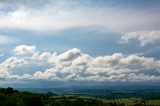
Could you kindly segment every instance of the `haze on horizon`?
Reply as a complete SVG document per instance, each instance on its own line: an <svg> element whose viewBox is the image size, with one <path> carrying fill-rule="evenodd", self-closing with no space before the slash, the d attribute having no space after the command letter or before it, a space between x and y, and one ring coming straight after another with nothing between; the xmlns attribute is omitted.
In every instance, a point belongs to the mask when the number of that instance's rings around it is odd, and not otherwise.
<svg viewBox="0 0 160 106"><path fill-rule="evenodd" d="M4 87L7 86L19 86L24 87L28 86L32 87L39 86L51 87L59 84L68 86L74 84L82 84L86 85L90 84L101 85L113 83L116 84L147 84L160 84L160 42L160 0L0 0L0 86Z"/></svg>

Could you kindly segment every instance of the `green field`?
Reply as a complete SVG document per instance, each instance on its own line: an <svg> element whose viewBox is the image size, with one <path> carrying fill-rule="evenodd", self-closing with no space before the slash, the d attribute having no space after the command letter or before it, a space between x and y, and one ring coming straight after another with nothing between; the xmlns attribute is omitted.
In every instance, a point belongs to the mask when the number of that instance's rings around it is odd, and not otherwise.
<svg viewBox="0 0 160 106"><path fill-rule="evenodd" d="M137 105L146 106L160 106L160 100L143 100L139 98L130 98L128 99L123 99L109 100L104 100L104 102L109 103L110 102L114 103L115 102L117 104L124 104L124 106L137 106L135 105L139 106Z"/></svg>

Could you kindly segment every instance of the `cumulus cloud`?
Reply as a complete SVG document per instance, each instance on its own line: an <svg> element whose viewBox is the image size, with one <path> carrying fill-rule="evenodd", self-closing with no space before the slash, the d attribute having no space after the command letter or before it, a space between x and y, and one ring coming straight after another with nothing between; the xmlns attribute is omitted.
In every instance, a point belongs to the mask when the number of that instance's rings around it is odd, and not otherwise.
<svg viewBox="0 0 160 106"><path fill-rule="evenodd" d="M58 54L52 58L52 55L50 55L53 60L52 61L53 67L49 69L47 69L43 72L39 71L35 72L33 76L36 79L40 79L57 80L61 80L65 81L68 80L87 81L145 81L148 76L148 81L158 81L159 79L159 75L146 74L145 75L144 70L148 70L150 71L154 70L159 73L160 65L159 66L160 62L159 60L154 60L154 58L148 58L140 56L134 55L132 55L126 56L120 53L116 53L112 55L106 56L91 57L91 56L87 54L83 54L81 51L81 55L73 59L66 61L72 61L68 64L63 64L60 60L59 62ZM130 76L132 72L136 76Z"/></svg>
<svg viewBox="0 0 160 106"><path fill-rule="evenodd" d="M139 31L131 32L127 33L121 37L122 44L123 43L129 43L129 41L133 39L134 40L135 40L139 41L141 46L144 46L148 44L152 44L160 41L160 31L158 30L155 30L151 31Z"/></svg>
<svg viewBox="0 0 160 106"><path fill-rule="evenodd" d="M12 70L10 69L17 67L22 66L26 64L28 64L28 62L24 59L20 59L16 57L11 57L5 60L5 61L0 64L0 78L9 78L15 75L12 75Z"/></svg>
<svg viewBox="0 0 160 106"><path fill-rule="evenodd" d="M58 80L64 80L62 81L71 80L86 81L84 80L91 81L145 81L148 76L148 80L156 81L160 80L159 78L160 72L160 60L156 60L153 58L146 57L140 56L133 54L127 56L121 53L114 53L113 55L101 56L93 57L87 54L82 53L79 49L74 48L74 49L69 50L61 54L44 52L37 55L35 59L40 60L46 61L49 63L53 64L53 67L50 68L45 70L44 72L38 71L33 74L33 77L36 79ZM158 75L154 75L153 72L155 72L159 73ZM131 76L131 73L135 75L136 76Z"/></svg>
<svg viewBox="0 0 160 106"><path fill-rule="evenodd" d="M63 53L58 56L59 61L65 61L72 60L77 57L81 54L81 51L79 49L75 48L73 49L66 51L68 52Z"/></svg>
<svg viewBox="0 0 160 106"><path fill-rule="evenodd" d="M121 53L115 53L111 55L100 56L94 57L84 53L80 50L76 48L74 48L72 49L60 54L47 52L35 52L32 56L30 55L23 55L19 58L15 57L12 57L1 63L1 69L2 76L6 76L8 78L13 79L11 78L18 79L24 79L28 80L30 79L35 80L33 79L37 80L62 81L92 81L96 82L107 81L112 82L116 81L125 82L135 82L156 81L160 81L160 60L155 60L154 58L141 56L133 54L127 55L125 55ZM10 72L13 67L17 67L26 64L32 64L33 61L40 62L44 62L52 65L52 66L43 70L37 70L32 74L25 73L22 75L14 75ZM31 57L27 61L24 59L26 56ZM25 45L29 48L30 46Z"/></svg>
<svg viewBox="0 0 160 106"><path fill-rule="evenodd" d="M4 68L9 69L14 67L23 65L29 63L24 59L19 59L16 57L11 57L9 58L0 64L1 67Z"/></svg>
<svg viewBox="0 0 160 106"><path fill-rule="evenodd" d="M15 47L13 51L16 55L27 55L36 53L36 47L34 46L21 45L16 47Z"/></svg>
<svg viewBox="0 0 160 106"><path fill-rule="evenodd" d="M0 74L1 72L0 77L1 78L8 78L10 75L11 74L7 71L3 69L0 69Z"/></svg>

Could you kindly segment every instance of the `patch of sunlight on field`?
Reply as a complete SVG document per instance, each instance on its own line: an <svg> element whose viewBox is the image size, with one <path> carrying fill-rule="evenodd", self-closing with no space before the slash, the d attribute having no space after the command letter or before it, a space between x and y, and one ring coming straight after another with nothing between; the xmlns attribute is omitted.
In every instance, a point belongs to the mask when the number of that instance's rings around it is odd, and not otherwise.
<svg viewBox="0 0 160 106"><path fill-rule="evenodd" d="M148 105L153 105L160 106L160 100L147 100L146 103Z"/></svg>

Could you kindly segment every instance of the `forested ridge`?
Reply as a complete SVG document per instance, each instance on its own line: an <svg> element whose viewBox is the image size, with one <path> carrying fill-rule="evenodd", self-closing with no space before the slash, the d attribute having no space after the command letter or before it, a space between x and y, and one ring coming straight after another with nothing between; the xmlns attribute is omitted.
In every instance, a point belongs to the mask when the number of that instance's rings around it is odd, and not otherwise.
<svg viewBox="0 0 160 106"><path fill-rule="evenodd" d="M0 88L0 106L156 106L160 105L159 102L159 100L147 100L139 98L118 99L102 99L94 97L87 96L83 96L77 95L79 96L73 95L58 95L51 92L43 93L33 93L24 91L22 92L21 90L21 92L10 87L6 88Z"/></svg>

